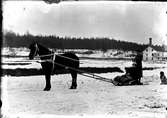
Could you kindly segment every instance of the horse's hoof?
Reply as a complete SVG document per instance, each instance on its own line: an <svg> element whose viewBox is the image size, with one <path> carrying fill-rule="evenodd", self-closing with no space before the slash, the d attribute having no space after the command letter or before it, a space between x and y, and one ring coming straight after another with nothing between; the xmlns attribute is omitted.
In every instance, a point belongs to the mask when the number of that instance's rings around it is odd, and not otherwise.
<svg viewBox="0 0 167 118"><path fill-rule="evenodd" d="M116 87L119 83L115 81L114 82L113 80L113 83Z"/></svg>
<svg viewBox="0 0 167 118"><path fill-rule="evenodd" d="M71 85L70 89L76 89L78 87L72 86Z"/></svg>
<svg viewBox="0 0 167 118"><path fill-rule="evenodd" d="M44 88L43 92L44 91L50 91L50 88Z"/></svg>

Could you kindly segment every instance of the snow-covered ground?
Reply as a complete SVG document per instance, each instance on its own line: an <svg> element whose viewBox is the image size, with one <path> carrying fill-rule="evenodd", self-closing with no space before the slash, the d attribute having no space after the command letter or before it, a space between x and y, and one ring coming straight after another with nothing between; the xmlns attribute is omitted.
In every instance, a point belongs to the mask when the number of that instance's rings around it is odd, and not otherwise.
<svg viewBox="0 0 167 118"><path fill-rule="evenodd" d="M148 70L144 70L143 75L142 82L149 85L135 86L113 86L112 83L109 83L78 75L78 87L76 90L72 90L68 89L71 84L71 78L70 74L54 75L52 77L52 86L51 91L43 91L45 84L45 80L44 76L22 76L18 77L10 76L6 76L2 77L2 102L3 100L2 113L4 118L23 118L27 117L42 118L69 117L90 117L95 116L101 117L124 118L167 118L167 85L160 85L160 80L159 75L160 71L164 71L167 75L167 63L153 63L143 62L143 67L157 67L160 69ZM81 61L81 67L120 67L122 70L126 67L131 66L132 62L131 61L115 60L99 60L85 59ZM29 68L41 68L40 64L29 60L26 58L21 57L19 58L6 58L6 57L2 59L2 63L7 63L1 67L4 69ZM107 73L97 74L101 76L112 79L117 76L123 73L113 72L115 73ZM19 65L19 63L31 63L27 65ZM12 62L16 65L5 65Z"/></svg>
<svg viewBox="0 0 167 118"><path fill-rule="evenodd" d="M130 118L167 118L166 110L167 106L167 85L160 85L160 79L156 76L149 77L148 80L142 80L150 85L136 86L114 86L110 83L105 82L81 76L80 74L78 77L78 87L76 90L72 90L68 89L71 83L71 75L67 74L62 75L56 75L52 76L52 86L51 91L42 91L45 85L44 76L15 77L6 76L2 78L2 99L3 101L2 114L11 118L14 118L14 115L17 118L31 117L36 117L48 115L51 117L58 116L83 116L101 115L105 116L105 115L109 116L125 118L127 117ZM105 73L98 75L108 77L112 78L120 73Z"/></svg>
<svg viewBox="0 0 167 118"><path fill-rule="evenodd" d="M6 48L2 48L2 50L1 54L4 55L11 55L16 56L17 55L21 56L25 56L29 54L29 49L25 48L26 47L18 48L4 47Z"/></svg>

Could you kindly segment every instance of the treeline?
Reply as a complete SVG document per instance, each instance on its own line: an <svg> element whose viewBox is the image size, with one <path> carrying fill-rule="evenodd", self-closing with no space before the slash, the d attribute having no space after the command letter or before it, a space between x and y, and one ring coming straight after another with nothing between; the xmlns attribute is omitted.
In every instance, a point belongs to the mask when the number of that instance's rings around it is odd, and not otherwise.
<svg viewBox="0 0 167 118"><path fill-rule="evenodd" d="M6 32L5 34L4 32L3 42L3 46L6 47L29 47L30 44L34 42L37 42L49 48L60 49L94 49L106 51L108 49L117 49L127 51L132 50L130 51L139 50L143 50L148 46L144 44L139 44L135 43L122 41L113 39L105 38L71 38L67 37L49 36L34 36L28 33L24 35L20 35L13 32ZM155 47L159 48L163 48L160 46L155 46Z"/></svg>

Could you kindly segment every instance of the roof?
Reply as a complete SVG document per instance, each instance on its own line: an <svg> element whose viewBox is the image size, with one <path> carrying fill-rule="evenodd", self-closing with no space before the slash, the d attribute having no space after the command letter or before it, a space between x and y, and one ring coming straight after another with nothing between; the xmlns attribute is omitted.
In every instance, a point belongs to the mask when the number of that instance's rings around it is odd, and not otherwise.
<svg viewBox="0 0 167 118"><path fill-rule="evenodd" d="M143 51L147 48L150 47L157 51L162 52L166 52L165 48L161 46L156 46L150 45L152 46L148 45Z"/></svg>

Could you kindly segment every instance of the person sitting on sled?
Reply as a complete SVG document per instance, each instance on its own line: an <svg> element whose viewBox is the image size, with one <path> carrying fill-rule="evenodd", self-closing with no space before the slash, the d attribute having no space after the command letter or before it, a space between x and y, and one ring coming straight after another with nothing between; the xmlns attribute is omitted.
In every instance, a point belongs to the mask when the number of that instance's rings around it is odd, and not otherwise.
<svg viewBox="0 0 167 118"><path fill-rule="evenodd" d="M132 85L131 82L133 82L133 79L130 75L130 73L125 73L124 75L120 76L116 76L114 79L113 84L117 86L123 86Z"/></svg>
<svg viewBox="0 0 167 118"><path fill-rule="evenodd" d="M132 67L127 67L125 68L126 72L124 75L115 77L114 80L114 85L122 86L125 85L142 85L141 80L142 75L143 77L142 68L142 58L143 60L142 52L141 54L138 50L137 53L137 54L133 61L133 63Z"/></svg>
<svg viewBox="0 0 167 118"><path fill-rule="evenodd" d="M167 84L167 79L163 71L160 72L161 85L166 84Z"/></svg>
<svg viewBox="0 0 167 118"><path fill-rule="evenodd" d="M142 53L138 50L137 51L136 50L137 54L133 61L133 66L135 70L133 74L135 76L132 76L133 78L137 80L137 84L140 84L138 85L142 84L141 81L142 76L143 78L142 65L142 61L143 57Z"/></svg>

